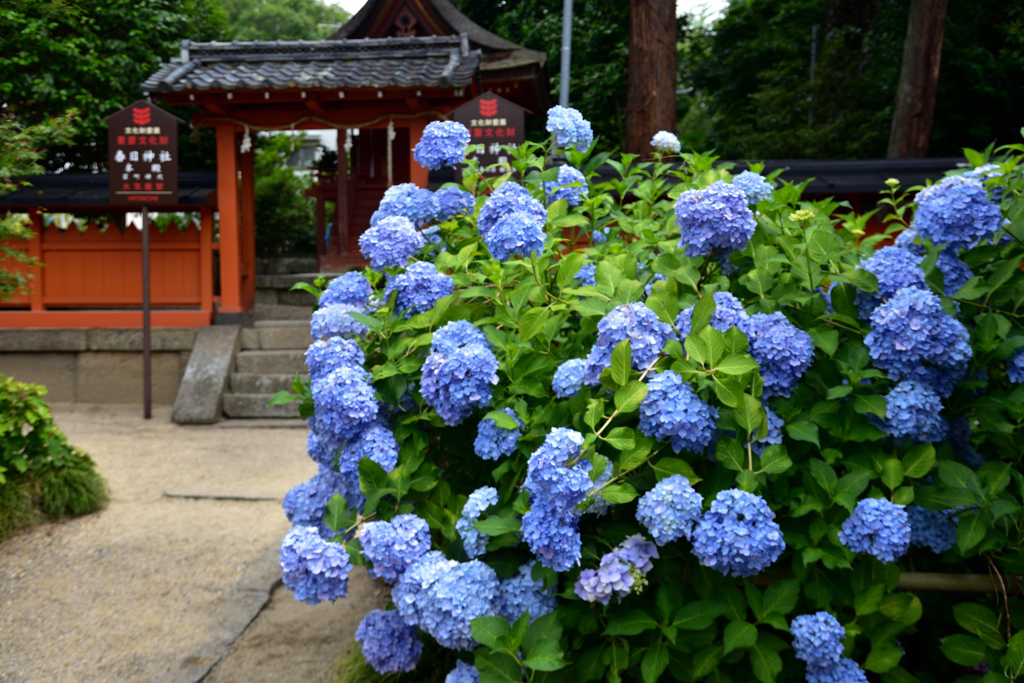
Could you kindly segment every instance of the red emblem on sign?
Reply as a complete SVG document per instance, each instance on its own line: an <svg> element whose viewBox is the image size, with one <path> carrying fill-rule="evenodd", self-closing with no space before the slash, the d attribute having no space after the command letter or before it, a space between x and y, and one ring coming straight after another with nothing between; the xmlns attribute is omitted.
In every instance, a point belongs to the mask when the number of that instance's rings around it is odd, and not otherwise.
<svg viewBox="0 0 1024 683"><path fill-rule="evenodd" d="M481 116L487 116L485 117L495 116L498 112L498 99L491 99L489 100L479 99L479 112Z"/></svg>
<svg viewBox="0 0 1024 683"><path fill-rule="evenodd" d="M151 111L149 107L139 108L132 107L132 119L134 124L139 125L148 125L151 121Z"/></svg>

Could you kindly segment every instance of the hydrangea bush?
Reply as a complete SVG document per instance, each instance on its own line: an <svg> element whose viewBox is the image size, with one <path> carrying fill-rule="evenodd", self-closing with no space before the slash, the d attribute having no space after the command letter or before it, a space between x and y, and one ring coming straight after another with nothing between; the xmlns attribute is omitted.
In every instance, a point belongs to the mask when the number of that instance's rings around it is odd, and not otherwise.
<svg viewBox="0 0 1024 683"><path fill-rule="evenodd" d="M413 681L845 681L992 683L1019 678L1024 670L1024 603L1017 597L1024 568L1021 454L1024 450L1024 205L1018 144L984 174L959 172L921 191L888 181L886 233L864 235L869 216L854 216L842 202L804 200L801 188L694 153L680 153L665 133L651 143L659 153L652 162L594 152L587 122L576 111L555 107L548 123L550 142L510 148L512 174L484 177L473 160L443 201L405 187L386 196L376 226L359 241L371 268L328 287L309 354L310 382L296 382L294 396L310 423L309 452L322 471L285 498L295 528L281 549L285 583L308 603L346 596L348 566L361 565L391 587L391 606L368 615L357 634L366 661L379 673L407 672ZM447 125L416 157L431 167L461 160L462 131ZM545 167L547 154L561 147L572 170ZM595 184L595 168L607 162L619 177ZM440 218L421 208L459 203ZM971 152L976 167L989 160Z"/></svg>

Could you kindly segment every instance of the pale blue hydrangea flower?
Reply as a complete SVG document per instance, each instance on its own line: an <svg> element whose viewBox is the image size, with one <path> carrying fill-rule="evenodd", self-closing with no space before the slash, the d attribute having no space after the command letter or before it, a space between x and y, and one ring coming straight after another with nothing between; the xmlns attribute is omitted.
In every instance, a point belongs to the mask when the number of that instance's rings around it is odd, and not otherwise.
<svg viewBox="0 0 1024 683"><path fill-rule="evenodd" d="M590 122L585 119L579 111L573 108L556 105L548 110L546 130L554 135L559 146L563 148L574 146L577 151L584 152L588 150L593 141L593 134Z"/></svg>
<svg viewBox="0 0 1024 683"><path fill-rule="evenodd" d="M632 368L639 370L645 369L657 359L667 341L675 337L671 326L659 320L656 314L643 303L636 302L618 306L600 320L598 324L598 336L586 360L587 365L584 382L592 387L600 383L600 374L606 368L610 367L612 352L617 344L627 339L631 341L631 352Z"/></svg>
<svg viewBox="0 0 1024 683"><path fill-rule="evenodd" d="M569 398L575 396L583 387L586 364L586 359L571 359L562 363L556 370L553 377L552 388L558 398Z"/></svg>
<svg viewBox="0 0 1024 683"><path fill-rule="evenodd" d="M994 234L1001 228L1002 216L999 206L991 201L981 181L960 175L947 177L938 183L923 189L916 196L917 209L912 220L912 227L933 244L946 245L956 250L973 248L982 240Z"/></svg>
<svg viewBox="0 0 1024 683"><path fill-rule="evenodd" d="M1001 168L999 164L991 163L987 163L980 166L975 167L964 172L962 176L966 178L972 178L982 180L1003 176Z"/></svg>
<svg viewBox="0 0 1024 683"><path fill-rule="evenodd" d="M579 282L581 286L596 286L596 264L590 263L584 263L581 267L575 278Z"/></svg>
<svg viewBox="0 0 1024 683"><path fill-rule="evenodd" d="M427 602L427 590L441 577L458 565L457 561L447 559L440 551L429 551L415 561L408 567L392 590L391 597L397 609L408 625L417 626Z"/></svg>
<svg viewBox="0 0 1024 683"><path fill-rule="evenodd" d="M711 317L710 326L723 333L734 327L740 327L742 321L747 320L750 316L746 313L742 303L732 294L728 292L716 292L712 295L715 303L715 309ZM688 335L691 329L693 305L680 312L675 321L675 325L681 337Z"/></svg>
<svg viewBox="0 0 1024 683"><path fill-rule="evenodd" d="M452 294L454 290L454 282L448 275L438 272L434 264L422 261L411 264L404 272L389 278L385 291L385 298L389 298L393 291L398 291L395 306L397 312L404 312L406 318L432 309L438 300Z"/></svg>
<svg viewBox="0 0 1024 683"><path fill-rule="evenodd" d="M582 571L574 587L576 594L583 600L590 602L600 602L606 606L609 602L614 594L621 600L633 592L639 592L646 584L645 576L653 567L652 559L658 559L659 555L655 544L645 540L640 534L629 537L619 546L602 557L597 570L589 569Z"/></svg>
<svg viewBox="0 0 1024 683"><path fill-rule="evenodd" d="M905 506L896 504L884 499L870 498L859 501L853 512L844 522L838 535L842 544L854 552L871 554L884 563L894 562L906 552L909 546L911 537L911 528Z"/></svg>
<svg viewBox="0 0 1024 683"><path fill-rule="evenodd" d="M477 670L474 665L465 662L461 660L457 660L455 668L446 676L445 683L480 683L480 678Z"/></svg>
<svg viewBox="0 0 1024 683"><path fill-rule="evenodd" d="M517 429L506 429L501 427L492 419L484 419L479 422L477 436L474 442L474 451L476 455L486 460L496 460L503 456L512 454L516 449L524 424L511 408L503 408L502 411L512 417L519 426Z"/></svg>
<svg viewBox="0 0 1024 683"><path fill-rule="evenodd" d="M422 653L423 646L414 627L407 625L396 611L386 611L375 609L365 616L358 627L354 639L360 643L362 653L365 659L378 674L409 672L414 670Z"/></svg>
<svg viewBox="0 0 1024 683"><path fill-rule="evenodd" d="M339 472L350 493L345 497L351 507L362 509L365 499L359 487L359 464L363 458L368 458L382 467L386 473L397 467L399 446L392 431L385 425L375 421L363 429L343 447L338 458Z"/></svg>
<svg viewBox="0 0 1024 683"><path fill-rule="evenodd" d="M484 407L491 401L492 385L498 384L497 371L499 364L483 334L464 321L460 324L449 323L434 333L430 354L422 367L421 393L425 400L444 420L447 425L454 426L465 420L476 407Z"/></svg>
<svg viewBox="0 0 1024 683"><path fill-rule="evenodd" d="M309 346L305 355L305 362L311 377L317 379L344 365L359 368L365 363L365 356L359 344L349 339L333 336L326 339L318 339Z"/></svg>
<svg viewBox="0 0 1024 683"><path fill-rule="evenodd" d="M491 255L498 261L505 262L516 256L527 257L534 253L538 255L543 251L546 239L545 221L533 212L516 210L500 217L494 227L484 235L484 240Z"/></svg>
<svg viewBox="0 0 1024 683"><path fill-rule="evenodd" d="M727 253L745 248L755 230L756 221L749 207L746 195L742 189L721 181L717 181L705 189L684 191L678 198L675 205L676 221L681 233L679 247L686 247L686 255L691 257Z"/></svg>
<svg viewBox="0 0 1024 683"><path fill-rule="evenodd" d="M740 188L746 196L748 203L752 204L771 199L773 195L773 187L763 176L757 173L747 170L734 177L732 180L733 185Z"/></svg>
<svg viewBox="0 0 1024 683"><path fill-rule="evenodd" d="M319 299L318 305L322 307L334 304L347 304L353 306L366 307L373 293L372 288L365 276L356 271L350 271L331 280Z"/></svg>
<svg viewBox="0 0 1024 683"><path fill-rule="evenodd" d="M915 505L909 505L906 510L911 530L911 545L918 547L928 547L933 553L941 554L952 548L956 542L957 527L955 517L951 518L952 511L935 511L927 510Z"/></svg>
<svg viewBox="0 0 1024 683"><path fill-rule="evenodd" d="M639 501L636 515L637 519L648 531L657 545L662 546L683 537L690 539L694 525L701 515L702 511L703 497L694 490L687 479L681 475L675 474L658 482L654 488L646 492Z"/></svg>
<svg viewBox="0 0 1024 683"><path fill-rule="evenodd" d="M283 499L282 506L288 520L296 527L309 527L316 528L321 537L327 540L333 538L336 534L323 522L328 502L336 493L345 496L347 488L342 478L335 471L323 470L308 480L292 488Z"/></svg>
<svg viewBox="0 0 1024 683"><path fill-rule="evenodd" d="M445 167L454 167L463 161L466 148L471 139L469 131L463 124L455 121L434 121L427 124L423 131L421 139L414 147L413 152L415 161L429 170L438 170Z"/></svg>
<svg viewBox="0 0 1024 683"><path fill-rule="evenodd" d="M495 614L493 605L498 595L499 583L496 573L491 567L477 560L464 563L459 563L440 576L425 591L418 622L419 627L434 638L442 646L451 649L470 650L478 645L472 637L471 621L481 616L490 616Z"/></svg>
<svg viewBox="0 0 1024 683"><path fill-rule="evenodd" d="M400 216L390 216L380 220L372 227L359 237L360 252L369 262L372 269L380 271L388 267L404 267L412 256L425 244L424 237L407 218Z"/></svg>
<svg viewBox="0 0 1024 683"><path fill-rule="evenodd" d="M385 192L378 209L371 217L370 224L375 227L381 220L390 217L403 217L407 219L416 227L435 221L440 212L440 207L438 199L430 190L419 187L412 183L402 183L388 188Z"/></svg>
<svg viewBox="0 0 1024 683"><path fill-rule="evenodd" d="M388 584L394 584L410 565L430 550L431 542L429 528L426 521L413 514L402 514L394 517L390 522L372 521L363 524L361 539L364 557L373 565L367 569L372 578L383 578Z"/></svg>
<svg viewBox="0 0 1024 683"><path fill-rule="evenodd" d="M546 221L547 213L542 204L531 196L527 189L509 180L493 191L487 198L478 216L477 226L479 234L484 238L504 215L516 212L524 212L529 214L537 221Z"/></svg>
<svg viewBox="0 0 1024 683"><path fill-rule="evenodd" d="M737 326L748 337L750 354L759 367L764 384L763 397L781 396L788 397L813 361L814 348L809 334L793 325L781 312L769 314L758 313L740 321Z"/></svg>
<svg viewBox="0 0 1024 683"><path fill-rule="evenodd" d="M484 511L489 507L498 503L498 492L494 487L486 486L477 489L470 494L464 506L460 517L456 522L455 528L462 539L465 552L470 559L474 559L486 553L486 546L490 537L474 527Z"/></svg>
<svg viewBox="0 0 1024 683"><path fill-rule="evenodd" d="M465 320L459 320L448 323L433 333L431 344L431 352L449 354L465 346L474 344L489 345L485 334L470 322Z"/></svg>
<svg viewBox="0 0 1024 683"><path fill-rule="evenodd" d="M883 429L898 440L908 438L918 443L936 442L945 440L947 433L947 421L941 416L942 404L941 399L937 392L929 386L913 380L903 380L896 385L886 397L886 411Z"/></svg>
<svg viewBox="0 0 1024 683"><path fill-rule="evenodd" d="M697 523L692 536L694 553L704 566L713 568L725 575L749 577L759 573L777 560L786 547L782 537L781 527L774 521L775 515L764 499L757 495L736 489L730 489L719 492L709 509Z"/></svg>
<svg viewBox="0 0 1024 683"><path fill-rule="evenodd" d="M534 580L532 576L533 562L529 562L519 567L519 573L510 578L501 580L496 605L496 613L513 623L528 611L531 622L554 611L557 606L557 600L554 594L555 586L545 590L543 580Z"/></svg>
<svg viewBox="0 0 1024 683"><path fill-rule="evenodd" d="M561 165L559 169L556 181L547 181L544 185L549 204L564 198L570 207L578 206L582 201L583 197L588 196L589 192L585 177L579 170L569 165Z"/></svg>
<svg viewBox="0 0 1024 683"><path fill-rule="evenodd" d="M856 302L861 318L866 320L878 305L896 295L899 290L908 287L922 289L927 289L924 272L920 267L921 257L909 250L896 246L889 246L878 250L869 258L865 260L857 267L875 275L878 281L879 291L873 292L857 291Z"/></svg>
<svg viewBox="0 0 1024 683"><path fill-rule="evenodd" d="M1016 384L1020 384L1024 383L1024 348L1015 350L1007 361L1007 375L1010 382Z"/></svg>
<svg viewBox="0 0 1024 683"><path fill-rule="evenodd" d="M769 405L764 404L768 426L768 432L763 439L755 439L751 445L753 453L759 455L770 445L782 445L783 435L782 429L785 423L783 419L777 415Z"/></svg>
<svg viewBox="0 0 1024 683"><path fill-rule="evenodd" d="M824 667L808 666L806 676L806 683L869 683L865 673L854 660L843 657L838 662Z"/></svg>
<svg viewBox="0 0 1024 683"><path fill-rule="evenodd" d="M610 235L610 227L606 227L593 230L590 234L592 244L601 244L606 243Z"/></svg>
<svg viewBox="0 0 1024 683"><path fill-rule="evenodd" d="M681 150L681 145L677 136L671 132L662 130L656 133L653 137L650 144L658 152L662 154L675 155L679 154Z"/></svg>
<svg viewBox="0 0 1024 683"><path fill-rule="evenodd" d="M378 405L374 397L373 387L368 382L369 374L364 370L347 366L341 366L322 378L311 381L311 391L315 409L318 437L330 447L336 448L356 435L377 416Z"/></svg>
<svg viewBox="0 0 1024 683"><path fill-rule="evenodd" d="M659 441L670 439L672 448L677 453L683 449L697 453L702 452L711 441L718 416L718 410L701 399L687 382L683 381L675 371L667 370L654 375L647 380L648 393L641 403L639 428L642 433Z"/></svg>
<svg viewBox="0 0 1024 683"><path fill-rule="evenodd" d="M790 629L793 636L793 646L796 658L803 660L810 666L826 667L836 664L842 658L844 650L843 641L846 637L845 629L834 616L823 610L816 613L797 616L791 622Z"/></svg>
<svg viewBox="0 0 1024 683"><path fill-rule="evenodd" d="M369 328L348 314L352 312L365 314L366 310L363 306L355 306L347 304L332 304L321 308L313 313L311 321L311 336L315 339L335 337L356 338L365 334Z"/></svg>
<svg viewBox="0 0 1024 683"><path fill-rule="evenodd" d="M436 220L441 223L459 215L468 215L472 213L475 203L475 198L471 193L456 187L438 189L434 194L439 204L439 210Z"/></svg>
<svg viewBox="0 0 1024 683"><path fill-rule="evenodd" d="M279 555L283 583L298 599L312 606L324 600L334 601L347 596L348 573L353 569L348 554L342 545L325 541L314 527L295 526L286 536L281 546Z"/></svg>

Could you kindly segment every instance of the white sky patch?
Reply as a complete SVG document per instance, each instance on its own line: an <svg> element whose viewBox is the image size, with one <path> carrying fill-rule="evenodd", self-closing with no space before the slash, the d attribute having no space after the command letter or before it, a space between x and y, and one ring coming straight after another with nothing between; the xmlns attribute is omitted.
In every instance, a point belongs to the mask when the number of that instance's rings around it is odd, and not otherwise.
<svg viewBox="0 0 1024 683"><path fill-rule="evenodd" d="M676 0L677 15L688 13L700 14L704 10L706 20L711 21L719 17L728 5L728 0ZM324 0L329 4L339 6L354 15L364 4L366 0Z"/></svg>

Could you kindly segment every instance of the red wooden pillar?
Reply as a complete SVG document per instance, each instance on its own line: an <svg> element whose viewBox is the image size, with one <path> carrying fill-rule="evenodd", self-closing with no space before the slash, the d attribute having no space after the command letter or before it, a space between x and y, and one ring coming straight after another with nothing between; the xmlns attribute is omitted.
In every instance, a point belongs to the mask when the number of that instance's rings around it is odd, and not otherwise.
<svg viewBox="0 0 1024 683"><path fill-rule="evenodd" d="M30 311L44 311L43 299L44 289L44 276L42 264L42 250L41 246L43 225L43 215L41 211L36 211L29 214L31 223L32 235L29 242L28 256L37 260L39 264L32 267L30 271L33 276L30 285Z"/></svg>
<svg viewBox="0 0 1024 683"><path fill-rule="evenodd" d="M409 151L410 173L410 182L422 188L427 188L429 181L429 171L424 167L415 161L413 150L420 140L427 123L426 119L409 119L409 133L410 147Z"/></svg>
<svg viewBox="0 0 1024 683"><path fill-rule="evenodd" d="M214 285L213 276L213 220L212 209L203 206L200 210L200 307L201 311L208 313L212 316L213 308Z"/></svg>
<svg viewBox="0 0 1024 683"><path fill-rule="evenodd" d="M255 223L254 170L254 152L252 150L240 155L241 186L240 191L241 270L242 283L241 288L241 301L244 309L249 311L255 298L256 268Z"/></svg>
<svg viewBox="0 0 1024 683"><path fill-rule="evenodd" d="M241 263L242 247L240 229L237 146L234 125L230 123L221 123L216 125L217 172L217 190L218 194L220 239L221 313L234 314L244 312L241 288Z"/></svg>

